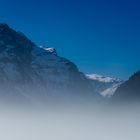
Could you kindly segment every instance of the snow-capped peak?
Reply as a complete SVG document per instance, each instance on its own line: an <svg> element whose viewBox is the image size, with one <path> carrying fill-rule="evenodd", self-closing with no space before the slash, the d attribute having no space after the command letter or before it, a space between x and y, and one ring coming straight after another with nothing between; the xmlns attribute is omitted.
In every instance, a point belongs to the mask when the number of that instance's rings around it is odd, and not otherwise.
<svg viewBox="0 0 140 140"><path fill-rule="evenodd" d="M115 78L107 77L101 75L95 74L86 74L86 76L87 78L92 80L96 80L100 82L109 83L116 81L120 81L120 80Z"/></svg>
<svg viewBox="0 0 140 140"><path fill-rule="evenodd" d="M98 93L104 97L111 97L115 92L117 88L121 85L123 81L119 79L115 78L107 77L101 75L95 74L86 74L87 79L89 79L93 87L93 90Z"/></svg>

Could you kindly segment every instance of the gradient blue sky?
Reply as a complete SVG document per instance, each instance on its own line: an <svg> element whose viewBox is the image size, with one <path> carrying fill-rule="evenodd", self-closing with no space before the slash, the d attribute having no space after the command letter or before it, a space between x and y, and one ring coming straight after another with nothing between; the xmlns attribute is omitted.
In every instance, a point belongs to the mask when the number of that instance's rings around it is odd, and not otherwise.
<svg viewBox="0 0 140 140"><path fill-rule="evenodd" d="M68 58L77 64L80 70L86 73L96 73L120 78L127 79L131 74L140 69L140 2L133 0L93 0L0 0L0 22L8 23L11 27L24 33L34 42L39 45L45 45L49 47L55 47L60 55Z"/></svg>

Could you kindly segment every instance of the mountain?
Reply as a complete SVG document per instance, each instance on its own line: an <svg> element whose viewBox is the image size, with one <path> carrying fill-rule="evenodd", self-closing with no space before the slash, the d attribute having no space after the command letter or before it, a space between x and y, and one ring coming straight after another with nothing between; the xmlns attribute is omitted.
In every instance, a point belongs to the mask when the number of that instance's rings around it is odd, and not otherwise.
<svg viewBox="0 0 140 140"><path fill-rule="evenodd" d="M103 75L93 74L86 74L87 79L89 79L92 85L93 90L92 88L92 90L97 93L98 93L104 97L105 97L109 98L113 96L113 95L117 89L123 82L122 80L114 78L102 76Z"/></svg>
<svg viewBox="0 0 140 140"><path fill-rule="evenodd" d="M116 91L113 97L113 99L123 101L139 101L140 99L140 71L137 72L128 79L130 80L128 80L121 85Z"/></svg>
<svg viewBox="0 0 140 140"><path fill-rule="evenodd" d="M80 72L74 63L67 59L59 56L54 48L49 48L42 46L38 46L30 40L22 33L16 31L12 29L6 24L0 24L0 99L6 98L16 100L22 99L34 101L45 101L50 99L48 98L54 98L58 99L65 98L71 98L72 96L87 97L92 95L94 98L94 94L90 92L91 85L83 73Z"/></svg>

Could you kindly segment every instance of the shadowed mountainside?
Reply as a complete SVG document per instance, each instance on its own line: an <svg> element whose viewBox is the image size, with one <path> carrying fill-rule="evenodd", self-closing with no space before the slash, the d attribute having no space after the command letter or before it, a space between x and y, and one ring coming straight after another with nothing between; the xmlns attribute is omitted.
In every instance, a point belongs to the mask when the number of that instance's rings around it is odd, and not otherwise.
<svg viewBox="0 0 140 140"><path fill-rule="evenodd" d="M137 72L129 78L129 80L123 83L116 91L113 97L113 99L123 101L139 101L140 99L140 71Z"/></svg>

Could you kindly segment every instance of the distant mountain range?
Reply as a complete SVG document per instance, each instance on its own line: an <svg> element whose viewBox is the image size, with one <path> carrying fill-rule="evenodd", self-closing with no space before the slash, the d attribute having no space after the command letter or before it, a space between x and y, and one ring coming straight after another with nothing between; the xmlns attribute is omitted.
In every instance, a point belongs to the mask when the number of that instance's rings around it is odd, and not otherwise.
<svg viewBox="0 0 140 140"><path fill-rule="evenodd" d="M117 89L123 82L122 80L114 78L102 76L103 75L91 74L86 74L86 76L90 81L92 84L93 91L100 94L100 95L104 97L111 98L114 94Z"/></svg>
<svg viewBox="0 0 140 140"><path fill-rule="evenodd" d="M131 95L137 97L140 92L140 71L131 77L128 81L124 82L121 80L115 78L107 77L95 74L85 74L79 71L77 67L74 63L69 60L58 55L57 51L53 48L49 48L44 46L39 46L34 43L30 40L22 33L16 31L12 29L6 24L0 24L0 99L13 100L25 100L35 102L33 101L45 102L51 99L61 100L62 99L81 99L79 100L88 99L104 99L105 97L109 98L113 97L114 98L124 98L128 97L131 98Z"/></svg>

